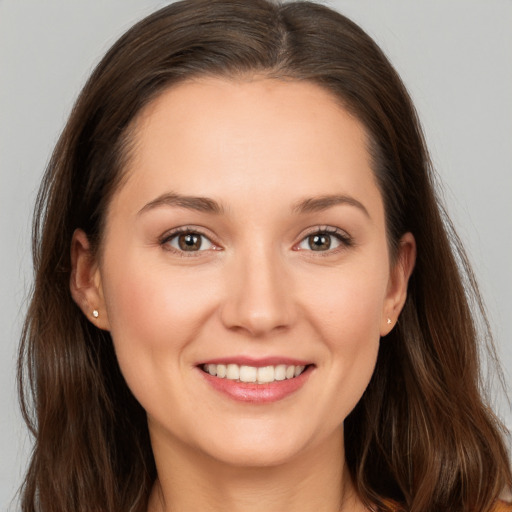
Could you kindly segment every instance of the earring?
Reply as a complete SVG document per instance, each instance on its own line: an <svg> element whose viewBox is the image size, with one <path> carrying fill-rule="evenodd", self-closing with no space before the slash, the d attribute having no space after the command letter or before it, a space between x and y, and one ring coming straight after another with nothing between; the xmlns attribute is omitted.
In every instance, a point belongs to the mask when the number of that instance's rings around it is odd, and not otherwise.
<svg viewBox="0 0 512 512"><path fill-rule="evenodd" d="M99 317L99 313L98 310L94 309L92 312L92 316L95 318L98 318Z"/></svg>
<svg viewBox="0 0 512 512"><path fill-rule="evenodd" d="M390 318L387 319L387 323L389 326L392 322Z"/></svg>

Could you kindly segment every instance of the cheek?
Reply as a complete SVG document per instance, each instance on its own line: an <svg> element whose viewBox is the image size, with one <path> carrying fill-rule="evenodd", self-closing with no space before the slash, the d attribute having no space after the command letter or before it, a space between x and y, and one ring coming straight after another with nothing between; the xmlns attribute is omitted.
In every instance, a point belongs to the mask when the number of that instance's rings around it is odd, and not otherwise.
<svg viewBox="0 0 512 512"><path fill-rule="evenodd" d="M199 272L171 272L169 266L137 258L136 253L131 256L122 258L111 257L105 260L103 287L113 342L122 372L130 387L136 396L140 394L138 390L141 385L148 387L154 385L159 375L164 375L171 371L181 371L180 365L184 352L208 317L213 307L213 287L204 287L205 277Z"/></svg>
<svg viewBox="0 0 512 512"><path fill-rule="evenodd" d="M315 285L303 285L309 299L308 320L325 347L324 360L330 376L326 381L326 396L335 397L329 405L334 422L345 418L355 406L364 392L373 374L380 345L380 330L382 310L386 295L387 283L387 272L384 264L372 266L368 264L364 269L357 271L353 266L323 279L318 279Z"/></svg>
<svg viewBox="0 0 512 512"><path fill-rule="evenodd" d="M324 332L329 343L335 347L354 344L357 348L364 340L375 340L380 338L380 327L383 308L385 303L388 280L388 273L385 263L348 265L340 270L316 274L315 278L303 282L301 294L311 317L312 321L320 332Z"/></svg>
<svg viewBox="0 0 512 512"><path fill-rule="evenodd" d="M343 286L337 296L336 308L338 313L333 316L329 339L329 348L338 357L334 359L341 365L341 373L352 376L365 387L370 378L373 371L380 341L380 331L382 310L385 297L386 283L379 278L379 274L369 275L357 274L357 277L352 276L344 281Z"/></svg>
<svg viewBox="0 0 512 512"><path fill-rule="evenodd" d="M152 344L157 344L159 340L165 340L166 344L173 339L178 338L180 328L198 320L208 304L212 294L199 272L172 272L168 265L157 263L149 263L141 258L132 257L118 260L112 265L106 266L104 273L107 279L103 280L105 297L110 322L113 334L120 333L147 334L147 340L144 335L139 340Z"/></svg>

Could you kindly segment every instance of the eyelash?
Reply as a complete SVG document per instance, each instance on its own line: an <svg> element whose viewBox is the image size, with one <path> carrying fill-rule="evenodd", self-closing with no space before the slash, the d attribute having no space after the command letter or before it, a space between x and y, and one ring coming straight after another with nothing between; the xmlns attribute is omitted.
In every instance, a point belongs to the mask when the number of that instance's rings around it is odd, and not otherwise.
<svg viewBox="0 0 512 512"><path fill-rule="evenodd" d="M340 243L339 247L322 251L314 251L313 249L305 250L306 252L315 253L316 256L324 257L332 255L350 247L354 246L354 241L352 237L344 231L334 227L328 226L322 226L313 228L303 236L299 243L294 246L294 250L303 251L298 246L305 242L309 238L313 236L325 235L336 238Z"/></svg>
<svg viewBox="0 0 512 512"><path fill-rule="evenodd" d="M166 233L159 239L159 244L167 250L172 252L182 257L196 257L201 255L206 250L189 251L181 250L177 248L170 246L170 242L183 234L196 235L207 240L209 244L211 244L213 249L209 248L209 250L219 250L219 247L211 240L209 236L204 233L198 228L190 226L183 226Z"/></svg>
<svg viewBox="0 0 512 512"><path fill-rule="evenodd" d="M220 247L213 242L210 237L197 228L190 226L183 226L166 233L160 238L159 243L164 248L177 254L182 257L197 257L207 250L220 250ZM353 246L354 242L351 236L338 228L327 226L321 226L313 228L301 238L298 244L294 245L293 249L297 251L304 251L314 253L318 256L326 256L334 254L342 250ZM187 251L172 247L169 243L178 237L183 234L196 235L205 239L211 244L212 248L194 251ZM336 238L340 242L340 246L332 249L315 251L312 249L301 249L298 247L309 238L316 235L325 235Z"/></svg>

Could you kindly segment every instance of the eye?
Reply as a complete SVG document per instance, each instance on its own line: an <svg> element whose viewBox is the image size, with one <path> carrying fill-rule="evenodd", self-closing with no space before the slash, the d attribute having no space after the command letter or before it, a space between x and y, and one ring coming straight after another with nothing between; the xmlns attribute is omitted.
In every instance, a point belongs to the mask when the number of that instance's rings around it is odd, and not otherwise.
<svg viewBox="0 0 512 512"><path fill-rule="evenodd" d="M304 250L320 252L325 252L335 250L342 246L350 246L352 243L351 238L346 234L335 228L329 229L325 228L311 233L303 239L301 241L297 246L297 250Z"/></svg>
<svg viewBox="0 0 512 512"><path fill-rule="evenodd" d="M185 230L183 231L175 232L165 237L161 243L178 252L198 252L208 250L214 248L213 243L204 235L196 231L190 230Z"/></svg>

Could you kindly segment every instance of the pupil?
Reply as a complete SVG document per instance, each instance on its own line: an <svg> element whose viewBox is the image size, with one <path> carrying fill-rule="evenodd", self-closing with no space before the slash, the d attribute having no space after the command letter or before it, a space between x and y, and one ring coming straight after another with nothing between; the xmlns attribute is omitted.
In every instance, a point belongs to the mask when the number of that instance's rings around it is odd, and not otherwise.
<svg viewBox="0 0 512 512"><path fill-rule="evenodd" d="M309 237L309 242L311 249L317 251L324 250L328 250L331 244L331 240L329 235L321 234L316 234Z"/></svg>
<svg viewBox="0 0 512 512"><path fill-rule="evenodd" d="M179 245L182 250L187 251L194 250L198 250L201 246L201 239L200 235L190 233L188 234L183 234L179 236Z"/></svg>

